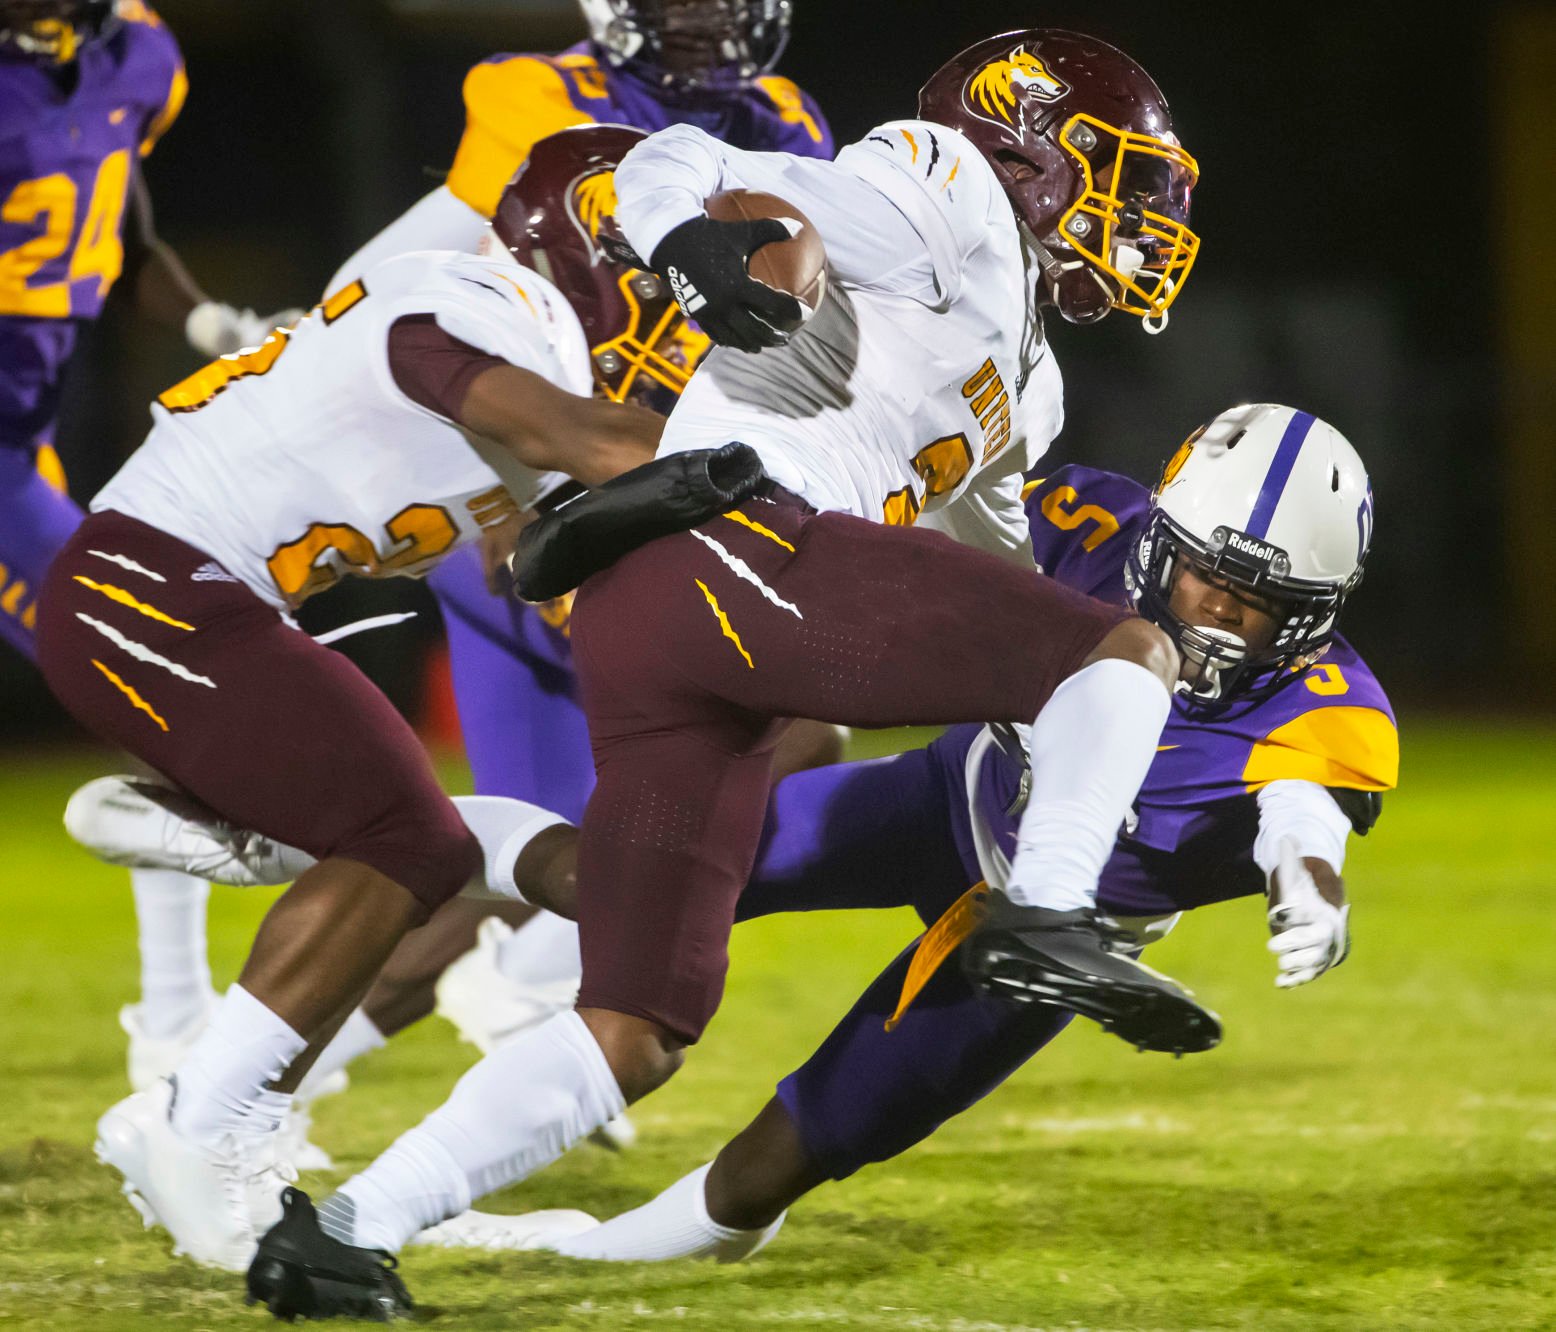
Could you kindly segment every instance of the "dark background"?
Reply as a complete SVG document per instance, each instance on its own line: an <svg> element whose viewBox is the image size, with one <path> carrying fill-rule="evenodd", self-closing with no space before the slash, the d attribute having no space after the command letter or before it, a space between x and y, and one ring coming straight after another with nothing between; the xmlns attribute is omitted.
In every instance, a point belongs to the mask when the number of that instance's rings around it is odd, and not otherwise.
<svg viewBox="0 0 1556 1332"><path fill-rule="evenodd" d="M1528 217L1550 228L1553 98L1552 7L1491 3L1449 18L1409 4L950 4L797 0L794 40L780 69L818 96L842 144L882 120L912 114L917 86L950 53L995 31L1034 24L1089 30L1135 55L1167 93L1181 138L1203 168L1192 215L1203 253L1166 336L1149 338L1125 315L1084 330L1049 321L1067 381L1068 423L1050 458L1103 463L1148 480L1193 425L1240 400L1282 400L1318 413L1347 433L1370 467L1377 498L1377 543L1346 627L1398 700L1415 707L1492 709L1550 705L1553 688L1542 574L1556 559L1540 500L1551 488L1551 442L1539 399L1556 397L1542 294L1556 284L1556 261ZM442 178L462 130L461 80L467 67L496 50L555 49L583 35L571 4L362 0L162 0L159 10L183 42L192 86L184 114L146 166L161 229L212 295L263 310L310 303L350 251ZM94 333L79 363L60 442L77 498L86 499L145 433L147 399L194 364L182 341L115 308ZM407 628L364 635L352 652L411 711L422 696L421 663L438 637L435 611L419 586L358 585L309 610L310 626L409 604L423 611ZM70 733L35 678L11 656L0 661L0 735Z"/></svg>

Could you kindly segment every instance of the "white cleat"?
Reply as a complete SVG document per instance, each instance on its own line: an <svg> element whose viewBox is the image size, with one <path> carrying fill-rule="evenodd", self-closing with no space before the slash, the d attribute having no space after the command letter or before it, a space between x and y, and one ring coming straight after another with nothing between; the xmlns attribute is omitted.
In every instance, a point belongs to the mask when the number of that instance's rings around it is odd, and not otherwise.
<svg viewBox="0 0 1556 1332"><path fill-rule="evenodd" d="M150 1090L158 1081L170 1076L205 1028L219 996L212 990L207 996L203 1011L184 1028L168 1036L154 1037L147 1033L142 1022L142 1005L125 1005L119 1010L119 1023L129 1038L127 1061L130 1086L137 1092Z"/></svg>
<svg viewBox="0 0 1556 1332"><path fill-rule="evenodd" d="M461 1038L487 1054L557 1014L572 1009L577 996L577 981L564 981L546 985L525 985L510 978L499 967L502 945L515 931L496 916L481 921L475 947L449 965L436 984L436 1012L455 1026ZM624 1112L590 1134L587 1141L613 1151L626 1151L636 1144L638 1133L629 1117Z"/></svg>
<svg viewBox="0 0 1556 1332"><path fill-rule="evenodd" d="M198 1264L234 1272L245 1272L256 1250L257 1238L281 1218L280 1192L296 1173L276 1159L275 1134L260 1138L231 1137L215 1148L188 1140L174 1130L169 1118L174 1088L164 1080L148 1091L135 1093L108 1110L99 1121L95 1148L97 1159L118 1171L124 1178L123 1191L148 1228L156 1224L172 1234L175 1254L189 1257Z"/></svg>
<svg viewBox="0 0 1556 1332"><path fill-rule="evenodd" d="M436 1012L455 1026L461 1038L487 1055L525 1031L572 1007L577 997L577 980L530 987L510 979L501 971L498 960L502 945L515 931L498 917L489 917L481 922L475 947L447 967L436 984Z"/></svg>
<svg viewBox="0 0 1556 1332"><path fill-rule="evenodd" d="M178 870L212 882L242 887L288 882L313 863L312 857L248 831L235 828L182 792L148 780L127 776L109 776L89 782L72 794L63 817L66 830L74 840L106 862L130 867Z"/></svg>
<svg viewBox="0 0 1556 1332"><path fill-rule="evenodd" d="M588 1213L571 1209L550 1209L517 1215L492 1214L471 1210L421 1232L409 1241L411 1245L504 1252L546 1249L565 1239L596 1227L599 1223Z"/></svg>
<svg viewBox="0 0 1556 1332"><path fill-rule="evenodd" d="M298 1171L329 1171L335 1168L333 1159L326 1149L311 1141L312 1116L309 1104L298 1105L295 1101L278 1130L277 1155Z"/></svg>

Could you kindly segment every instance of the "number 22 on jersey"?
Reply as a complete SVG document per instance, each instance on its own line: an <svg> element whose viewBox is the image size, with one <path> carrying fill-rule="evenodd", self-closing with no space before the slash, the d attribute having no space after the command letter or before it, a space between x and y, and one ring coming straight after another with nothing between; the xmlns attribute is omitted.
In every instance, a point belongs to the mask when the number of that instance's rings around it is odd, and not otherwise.
<svg viewBox="0 0 1556 1332"><path fill-rule="evenodd" d="M294 606L336 583L348 571L371 579L416 571L416 567L445 553L458 539L458 526L444 506L418 503L407 506L384 525L389 545L381 550L370 537L350 523L312 522L300 536L277 547L265 562L278 591ZM290 345L290 329L275 329L259 347L222 356L159 395L158 403L171 413L197 412L239 380L267 375ZM362 282L355 281L326 299L318 309L325 325L330 326L365 299L368 293ZM319 563L328 553L337 556L338 563Z"/></svg>

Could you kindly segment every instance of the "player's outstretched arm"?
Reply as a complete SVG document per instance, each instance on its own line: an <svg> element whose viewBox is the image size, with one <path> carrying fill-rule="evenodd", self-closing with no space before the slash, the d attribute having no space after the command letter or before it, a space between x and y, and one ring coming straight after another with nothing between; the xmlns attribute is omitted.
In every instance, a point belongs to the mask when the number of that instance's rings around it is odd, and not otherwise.
<svg viewBox="0 0 1556 1332"><path fill-rule="evenodd" d="M538 471L560 471L592 488L653 458L663 430L664 417L632 405L619 405L570 393L532 372L505 363L487 368L472 380L459 411L459 424L498 443L522 464Z"/></svg>
<svg viewBox="0 0 1556 1332"><path fill-rule="evenodd" d="M1351 822L1327 789L1313 782L1289 780L1271 783L1259 792L1260 829L1255 846L1255 858L1267 875L1269 947L1278 962L1277 987L1291 988L1308 983L1343 961L1349 952L1348 905L1340 872Z"/></svg>
<svg viewBox="0 0 1556 1332"><path fill-rule="evenodd" d="M211 299L191 276L172 247L156 235L149 191L139 171L132 176L130 205L125 226L125 268L137 309L157 322L181 330L194 350L213 358L262 342L275 326L294 322L303 312L289 309L270 316L259 316L251 309L240 309Z"/></svg>

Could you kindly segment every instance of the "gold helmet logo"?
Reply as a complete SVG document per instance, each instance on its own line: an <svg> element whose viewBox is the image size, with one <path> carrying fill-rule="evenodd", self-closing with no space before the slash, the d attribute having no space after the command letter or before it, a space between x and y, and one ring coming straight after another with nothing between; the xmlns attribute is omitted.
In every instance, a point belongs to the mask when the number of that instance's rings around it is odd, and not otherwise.
<svg viewBox="0 0 1556 1332"><path fill-rule="evenodd" d="M1206 425L1200 425L1186 438L1166 465L1155 492L1158 496L1171 483L1188 460L1195 444L1206 431Z"/></svg>
<svg viewBox="0 0 1556 1332"><path fill-rule="evenodd" d="M600 245L600 233L606 222L614 217L618 206L613 170L597 170L574 181L568 193L572 203L570 217L591 249L593 263L599 263L605 256Z"/></svg>
<svg viewBox="0 0 1556 1332"><path fill-rule="evenodd" d="M1030 51L1017 46L1006 57L991 61L970 78L964 99L975 116L997 127L1011 129L1018 138L1024 138L1027 126L1025 119L1016 114L1021 103L1027 101L1045 104L1057 102L1071 91L1069 85L1052 73L1042 59Z"/></svg>

